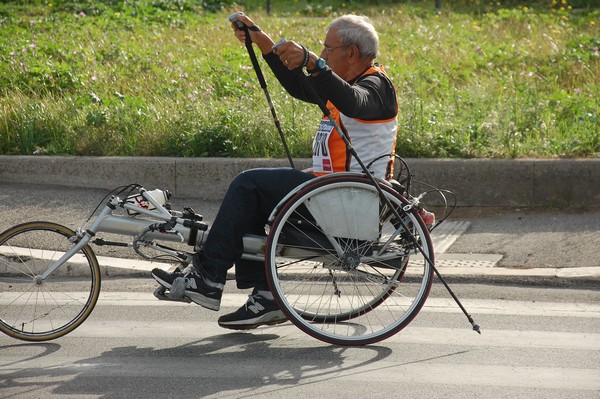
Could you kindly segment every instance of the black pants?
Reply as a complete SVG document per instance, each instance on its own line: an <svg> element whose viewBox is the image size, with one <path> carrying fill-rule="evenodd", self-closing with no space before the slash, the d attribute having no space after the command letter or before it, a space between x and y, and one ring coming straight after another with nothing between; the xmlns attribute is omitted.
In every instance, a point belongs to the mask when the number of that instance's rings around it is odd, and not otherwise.
<svg viewBox="0 0 600 399"><path fill-rule="evenodd" d="M290 168L262 168L248 170L239 174L230 185L209 233L203 253L199 254L197 260L204 268L208 278L214 282L225 283L228 270L235 264L236 268L235 273L238 288L255 288L264 289L268 288L266 278L264 262L244 260L240 259L243 252L243 235L248 234L265 235L264 227L270 214L277 204L292 190L301 184L313 178L314 175Z"/></svg>

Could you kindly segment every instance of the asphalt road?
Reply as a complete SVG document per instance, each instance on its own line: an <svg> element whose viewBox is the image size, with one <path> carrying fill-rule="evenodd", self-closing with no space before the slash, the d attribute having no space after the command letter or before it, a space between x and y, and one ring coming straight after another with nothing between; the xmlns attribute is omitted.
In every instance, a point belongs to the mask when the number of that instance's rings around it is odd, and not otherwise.
<svg viewBox="0 0 600 399"><path fill-rule="evenodd" d="M542 278L509 273L515 271L561 268L566 270L595 269L600 266L600 211L568 211L464 208L456 211L451 220L468 221L470 226L445 251L452 254L498 254L502 256L493 269L507 272L484 279L450 279L454 290L483 331L478 336L440 283L436 281L423 310L407 328L389 339L365 348L342 348L318 342L289 323L247 332L234 332L217 327L217 317L242 305L246 294L227 284L222 312L211 312L195 306L156 300L151 293L156 284L148 277L105 277L97 308L76 331L55 341L31 345L0 335L0 397L20 398L250 398L347 398L351 396L420 398L431 397L462 398L598 398L600 387L600 296L598 278ZM65 188L4 183L0 190L0 231L24 220L49 220L73 227L81 226L104 196L107 190ZM174 209L189 205L211 222L220 204L191 198L173 198Z"/></svg>
<svg viewBox="0 0 600 399"><path fill-rule="evenodd" d="M409 326L391 338L368 347L339 347L322 343L303 333L291 323L244 332L221 329L215 322L218 315L235 309L245 301L245 294L230 290L225 292L222 312L212 312L196 306L156 300L150 294L155 284L147 279L133 279L106 279L98 305L88 320L71 334L51 342L31 344L0 335L0 397L21 399L28 398L261 398L294 399L367 397L372 398L493 398L597 399L600 386L600 291L593 290L523 287L501 287L493 285L459 284L454 287L481 326L482 335L476 334L439 283L435 285L423 310Z"/></svg>

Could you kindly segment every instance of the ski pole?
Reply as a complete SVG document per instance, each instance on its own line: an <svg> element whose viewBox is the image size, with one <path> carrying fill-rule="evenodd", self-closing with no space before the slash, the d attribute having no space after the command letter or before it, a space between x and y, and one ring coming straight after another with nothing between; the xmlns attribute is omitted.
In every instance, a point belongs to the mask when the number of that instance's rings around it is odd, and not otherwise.
<svg viewBox="0 0 600 399"><path fill-rule="evenodd" d="M253 30L254 26L250 28L237 19L239 16L244 14L237 12L228 17L231 23L236 23L238 27L246 32L246 36L245 45L250 57L254 69L262 89L265 94L274 122L281 139L291 167L295 169L295 167L281 127L280 123L276 114L275 109L268 91L266 82L253 48L251 39L248 30Z"/></svg>
<svg viewBox="0 0 600 399"><path fill-rule="evenodd" d="M480 326L474 322L473 318L467 311L455 293L454 293L432 261L424 251L422 247L418 244L416 237L412 235L395 208L391 206L391 204L384 194L381 188L375 178L362 161L345 133L341 129L331 114L325 103L318 94L315 88L309 80L309 76L306 76L305 84L308 88L325 117L331 122L334 128L346 145L351 154L359 164L364 172L369 178L375 187L382 201L389 207L405 229L410 235L412 240L417 246L419 250L425 259L430 265L432 269L469 321L474 331L481 335ZM405 210L410 210L411 205L407 205Z"/></svg>

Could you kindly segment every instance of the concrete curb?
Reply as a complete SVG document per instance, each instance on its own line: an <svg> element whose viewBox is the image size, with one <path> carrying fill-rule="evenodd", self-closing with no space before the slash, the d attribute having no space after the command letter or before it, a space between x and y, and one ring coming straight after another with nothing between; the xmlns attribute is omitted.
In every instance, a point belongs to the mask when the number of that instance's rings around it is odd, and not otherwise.
<svg viewBox="0 0 600 399"><path fill-rule="evenodd" d="M600 208L600 159L526 159L508 160L486 159L406 159L415 180L455 192L459 206L472 207L575 207ZM221 200L231 180L241 171L252 168L289 166L286 160L278 159L119 157L56 157L34 156L0 156L0 182L111 189L125 184L138 183L149 189L156 188L167 188L179 197L207 200ZM296 168L306 168L311 164L309 159L296 159ZM429 206L441 205L441 200L434 195L426 199Z"/></svg>

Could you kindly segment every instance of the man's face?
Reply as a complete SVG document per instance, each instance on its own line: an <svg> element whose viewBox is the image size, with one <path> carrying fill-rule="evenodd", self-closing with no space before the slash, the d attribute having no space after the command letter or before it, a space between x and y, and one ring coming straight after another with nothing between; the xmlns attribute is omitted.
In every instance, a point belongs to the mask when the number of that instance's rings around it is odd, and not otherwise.
<svg viewBox="0 0 600 399"><path fill-rule="evenodd" d="M336 74L344 79L349 78L345 76L348 70L348 58L350 46L344 46L337 34L337 30L331 29L326 35L323 49L320 56L326 60L327 64Z"/></svg>

